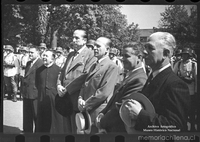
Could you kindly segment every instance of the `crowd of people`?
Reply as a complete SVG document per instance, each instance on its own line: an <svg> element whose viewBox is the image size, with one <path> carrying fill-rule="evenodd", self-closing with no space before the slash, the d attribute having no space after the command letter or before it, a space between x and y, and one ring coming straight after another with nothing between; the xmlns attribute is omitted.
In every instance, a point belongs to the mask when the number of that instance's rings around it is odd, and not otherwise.
<svg viewBox="0 0 200 142"><path fill-rule="evenodd" d="M157 32L150 35L146 43L134 42L127 43L122 47L122 51L111 46L112 41L106 37L100 37L95 40L88 40L86 31L78 29L73 32L73 43L70 51L65 55L63 47L57 47L56 50L48 49L45 43L41 43L39 46L31 45L17 47L18 53L16 54L14 48L10 45L5 45L3 55L4 83L4 98L10 99L14 102L18 101L17 94L20 93L20 98L23 102L23 133L39 133L41 132L55 134L81 134L126 133L133 134L138 132L151 131L155 128L165 130L186 132L199 130L199 110L197 106L200 100L197 91L197 57L194 51L188 47L177 49L174 36L166 32Z"/></svg>

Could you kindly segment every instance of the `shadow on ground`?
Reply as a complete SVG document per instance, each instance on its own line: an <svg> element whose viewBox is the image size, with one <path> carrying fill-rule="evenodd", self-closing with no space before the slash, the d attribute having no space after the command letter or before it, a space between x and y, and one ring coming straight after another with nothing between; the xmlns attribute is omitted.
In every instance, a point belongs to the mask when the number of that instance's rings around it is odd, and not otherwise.
<svg viewBox="0 0 200 142"><path fill-rule="evenodd" d="M6 134L20 134L21 132L21 130L19 128L5 125L3 125L3 133Z"/></svg>

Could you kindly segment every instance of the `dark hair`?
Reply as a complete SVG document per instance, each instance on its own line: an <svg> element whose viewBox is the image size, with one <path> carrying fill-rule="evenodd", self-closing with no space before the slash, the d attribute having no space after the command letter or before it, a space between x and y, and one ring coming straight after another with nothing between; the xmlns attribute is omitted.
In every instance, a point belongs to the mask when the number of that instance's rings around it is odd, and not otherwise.
<svg viewBox="0 0 200 142"><path fill-rule="evenodd" d="M82 31L83 33L82 37L86 39L86 42L88 38L88 34L86 30L81 29L77 29L77 30L74 31Z"/></svg>
<svg viewBox="0 0 200 142"><path fill-rule="evenodd" d="M144 57L144 45L142 43L138 42L129 42L123 46L123 50L124 49L128 47L132 48L135 52L135 55Z"/></svg>
<svg viewBox="0 0 200 142"><path fill-rule="evenodd" d="M37 51L39 52L39 47L35 45L29 45L29 49L33 48Z"/></svg>

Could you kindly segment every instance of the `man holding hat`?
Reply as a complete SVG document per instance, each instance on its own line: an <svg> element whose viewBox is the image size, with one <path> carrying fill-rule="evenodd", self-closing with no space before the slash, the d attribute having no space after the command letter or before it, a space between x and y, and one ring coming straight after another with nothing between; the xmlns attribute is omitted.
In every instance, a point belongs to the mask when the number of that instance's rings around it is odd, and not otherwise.
<svg viewBox="0 0 200 142"><path fill-rule="evenodd" d="M56 55L57 55L55 60L55 64L61 68L64 66L66 59L67 58L63 56L63 51L62 47L57 47L55 53L56 51Z"/></svg>
<svg viewBox="0 0 200 142"><path fill-rule="evenodd" d="M100 37L96 40L95 45L93 51L94 49L94 56L98 59L97 63L92 66L90 71L89 72L81 89L79 96L78 103L78 107L81 112L84 111L88 111L91 117L92 127L91 133L93 133L98 132L97 127L95 131L95 121L96 117L101 110L104 109L113 93L114 88L118 80L118 69L116 65L110 60L109 55L108 57L111 42L109 38L104 37Z"/></svg>
<svg viewBox="0 0 200 142"><path fill-rule="evenodd" d="M142 108L142 107L139 103L135 101L131 102L131 106L129 108L129 112L130 116L136 121L134 126L135 130L143 132L145 128L154 131L155 127L164 131L171 132L180 132L187 131L187 122L188 110L190 106L189 90L187 84L178 77L173 71L171 67L170 60L176 47L176 42L174 37L170 33L164 32L157 32L150 35L148 41L145 45L145 49L144 51L146 64L152 68L152 72L142 90L142 94L143 94L150 100L153 105L155 109L155 113L152 113Z"/></svg>
<svg viewBox="0 0 200 142"><path fill-rule="evenodd" d="M195 123L196 119L195 119L197 107L198 107L197 104L197 64L196 62L192 60L193 56L193 54L192 49L188 48L184 48L181 54L182 58L181 60L177 62L174 66L174 72L187 84L189 88L189 92L191 100L191 107L189 115L189 121L191 125L191 127L190 131L195 131Z"/></svg>
<svg viewBox="0 0 200 142"><path fill-rule="evenodd" d="M112 97L105 108L101 112L97 117L96 119L97 125L100 130L103 129L108 133L114 133L118 132L122 133L126 133L126 130L123 122L119 114L119 110L116 106L116 102L121 104L123 100L130 96L133 92L136 92L141 91L147 79L147 77L142 65L143 56L143 52L144 48L142 44L135 42L131 42L126 44L123 48L123 57L124 67L127 71L127 73L125 79L121 83L115 90Z"/></svg>
<svg viewBox="0 0 200 142"><path fill-rule="evenodd" d="M73 34L73 47L74 51L70 52L67 57L64 67L62 69L60 74L58 78L57 85L57 89L59 97L63 97L70 94L67 93L67 86L71 83L77 78L89 72L90 67L95 63L96 59L94 56L94 52L89 49L86 47L87 39L87 32L83 30L79 29L77 30L75 30ZM67 108L65 109L69 109L73 110L73 113L66 116L67 121L66 123L68 131L68 133L76 133L75 114L79 111L77 103L78 103L78 99L79 91L74 93L69 96L72 104L73 104L73 107Z"/></svg>
<svg viewBox="0 0 200 142"><path fill-rule="evenodd" d="M14 54L14 48L10 45L5 45L5 49L4 49L6 53L6 56L4 58L4 63L3 61L4 69L4 79L6 87L6 90L8 94L8 99L11 99L12 97L12 101L15 102L17 101L17 96L16 98L17 92L17 85L15 79L15 75L17 74L17 70L18 62L17 58Z"/></svg>

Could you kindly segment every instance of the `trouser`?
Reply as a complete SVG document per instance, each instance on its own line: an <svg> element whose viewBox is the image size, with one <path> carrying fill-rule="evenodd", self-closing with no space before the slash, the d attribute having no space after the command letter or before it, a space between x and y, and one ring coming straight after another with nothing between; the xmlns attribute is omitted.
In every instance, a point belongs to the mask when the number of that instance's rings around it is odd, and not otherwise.
<svg viewBox="0 0 200 142"><path fill-rule="evenodd" d="M32 133L34 132L33 127L34 124L36 124L37 110L37 101L38 103L37 99L31 99L23 98L23 128L24 132Z"/></svg>
<svg viewBox="0 0 200 142"><path fill-rule="evenodd" d="M12 95L15 95L16 97L17 93L17 85L15 81L15 76L11 76L11 77L4 76L5 85L7 93L8 93L8 97L11 98Z"/></svg>
<svg viewBox="0 0 200 142"><path fill-rule="evenodd" d="M197 111L197 95L196 94L194 95L190 95L191 101L191 105L189 113L189 121L191 125L191 129L190 130L194 131L195 129L196 119L197 121L196 117Z"/></svg>
<svg viewBox="0 0 200 142"><path fill-rule="evenodd" d="M23 87L24 81L24 77L22 76L19 77L20 85L20 89L19 87L20 93L20 98L22 98L23 94L24 85Z"/></svg>

